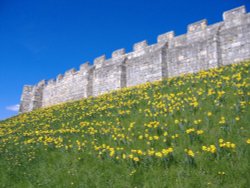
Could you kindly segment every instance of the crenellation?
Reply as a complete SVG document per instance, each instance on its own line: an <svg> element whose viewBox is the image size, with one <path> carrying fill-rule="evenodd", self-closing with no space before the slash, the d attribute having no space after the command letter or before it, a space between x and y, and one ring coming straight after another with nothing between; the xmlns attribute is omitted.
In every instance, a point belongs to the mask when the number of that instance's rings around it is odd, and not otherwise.
<svg viewBox="0 0 250 188"><path fill-rule="evenodd" d="M47 80L42 80L38 82L37 85L37 86L41 87L39 86L45 86L47 82L45 81Z"/></svg>
<svg viewBox="0 0 250 188"><path fill-rule="evenodd" d="M154 44L150 46L149 46L143 50L142 51L130 53L127 57L126 62L126 83L127 87L129 86L133 86L147 82L152 81L158 80L162 79L162 48L166 48L166 45Z"/></svg>
<svg viewBox="0 0 250 188"><path fill-rule="evenodd" d="M106 60L102 63L102 67L93 70L93 76L91 77L90 78L92 82L92 92L93 96L96 96L114 90L121 88L122 88L122 84L123 72L124 69L121 67L125 64L126 58L125 56L121 56L120 58L113 58Z"/></svg>
<svg viewBox="0 0 250 188"><path fill-rule="evenodd" d="M112 58L119 58L123 56L124 54L125 56L125 48L123 48L121 49L115 50L112 54Z"/></svg>
<svg viewBox="0 0 250 188"><path fill-rule="evenodd" d="M85 74L87 74L92 66L91 67L90 62L85 62L84 64L80 65L79 72Z"/></svg>
<svg viewBox="0 0 250 188"><path fill-rule="evenodd" d="M235 26L242 25L242 23L245 23L245 19L243 18L246 18L246 10L244 6L242 6L225 12L223 14L223 19L225 23L225 28L228 29L226 28L231 28Z"/></svg>
<svg viewBox="0 0 250 188"><path fill-rule="evenodd" d="M219 22L217 23L216 23L212 25L208 25L206 28L206 33L209 35L214 35L215 32L218 32L216 31L224 25L224 22Z"/></svg>
<svg viewBox="0 0 250 188"><path fill-rule="evenodd" d="M21 98L20 113L28 112L38 108L49 106L68 101L76 100L92 96L96 96L118 89L163 79L164 78L178 76L182 74L192 73L229 64L236 62L250 59L250 14L246 12L244 5L235 9L224 12L222 21L208 26L205 19L188 25L188 29L187 33L176 37L173 31L158 35L156 44L148 45L146 40L134 44L132 52L126 53L124 48L116 50L112 53L112 58L106 59L105 55L96 58L93 66L88 62L81 65L78 71L71 69L66 71L64 75L59 74L55 80L51 79L47 83L44 79L34 86L24 86Z"/></svg>
<svg viewBox="0 0 250 188"><path fill-rule="evenodd" d="M204 30L205 28L206 30L207 24L207 20L205 19L198 21L194 23L188 25L188 33L190 33Z"/></svg>
<svg viewBox="0 0 250 188"><path fill-rule="evenodd" d="M50 79L49 81L48 79L47 85L51 85L56 84L56 80L54 79Z"/></svg>
<svg viewBox="0 0 250 188"><path fill-rule="evenodd" d="M175 48L181 46L183 46L187 44L187 35L185 34L181 35L175 37L170 41L169 42L169 48Z"/></svg>
<svg viewBox="0 0 250 188"><path fill-rule="evenodd" d="M58 82L62 80L63 79L63 75L61 74L59 74L56 78L56 82Z"/></svg>
<svg viewBox="0 0 250 188"><path fill-rule="evenodd" d="M32 91L32 90L34 86L30 85L24 85L23 89L24 91L28 91L28 92Z"/></svg>
<svg viewBox="0 0 250 188"><path fill-rule="evenodd" d="M226 10L223 14L223 20L225 21L229 21L237 19L242 18L242 16L246 14L246 10L245 6L241 6L239 7L238 7L234 9L227 11Z"/></svg>
<svg viewBox="0 0 250 188"><path fill-rule="evenodd" d="M168 42L173 39L175 35L174 31L171 31L160 35L158 35L157 40L158 43L164 43Z"/></svg>
<svg viewBox="0 0 250 188"><path fill-rule="evenodd" d="M75 68L73 68L71 69L66 71L64 75L65 77L70 76L76 73L77 72Z"/></svg>
<svg viewBox="0 0 250 188"><path fill-rule="evenodd" d="M136 51L144 50L147 46L148 48L148 45L147 40L143 40L143 41L136 43L133 45L133 50Z"/></svg>
<svg viewBox="0 0 250 188"><path fill-rule="evenodd" d="M102 55L94 59L94 64L95 68L99 68L102 67L102 66L106 59L106 55Z"/></svg>

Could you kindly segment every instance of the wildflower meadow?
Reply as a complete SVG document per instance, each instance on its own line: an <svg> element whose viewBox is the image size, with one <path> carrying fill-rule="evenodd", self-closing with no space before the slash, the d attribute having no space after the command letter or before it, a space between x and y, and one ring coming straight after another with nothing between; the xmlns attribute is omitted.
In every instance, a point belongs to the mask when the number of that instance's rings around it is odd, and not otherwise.
<svg viewBox="0 0 250 188"><path fill-rule="evenodd" d="M147 188L176 187L184 188L193 187L250 187L250 72L250 62L243 62L192 74L189 74L119 90L99 96L66 103L25 113L0 122L0 187L54 187L129 187L143 187Z"/></svg>

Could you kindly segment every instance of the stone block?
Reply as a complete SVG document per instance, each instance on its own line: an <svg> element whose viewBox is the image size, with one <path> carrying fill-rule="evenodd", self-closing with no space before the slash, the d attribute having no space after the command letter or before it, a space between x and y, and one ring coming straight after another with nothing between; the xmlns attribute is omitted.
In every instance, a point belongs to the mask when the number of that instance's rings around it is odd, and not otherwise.
<svg viewBox="0 0 250 188"><path fill-rule="evenodd" d="M135 51L139 51L145 49L148 45L146 40L143 40L143 41L136 43L133 45L133 50Z"/></svg>
<svg viewBox="0 0 250 188"><path fill-rule="evenodd" d="M188 25L188 33L197 32L195 31L200 31L204 30L207 26L207 20L205 19L198 21L194 23Z"/></svg>
<svg viewBox="0 0 250 188"><path fill-rule="evenodd" d="M237 8L226 11L223 13L223 20L226 21L231 21L232 19L236 19L243 16L246 12L246 10L245 6L239 6L241 7L237 7Z"/></svg>
<svg viewBox="0 0 250 188"><path fill-rule="evenodd" d="M115 50L112 54L112 58L117 58L123 56L125 53L125 49L123 48L121 49Z"/></svg>
<svg viewBox="0 0 250 188"><path fill-rule="evenodd" d="M164 43L169 41L174 38L175 34L174 31L170 31L170 32L165 33L158 36L157 38L157 42L160 43Z"/></svg>

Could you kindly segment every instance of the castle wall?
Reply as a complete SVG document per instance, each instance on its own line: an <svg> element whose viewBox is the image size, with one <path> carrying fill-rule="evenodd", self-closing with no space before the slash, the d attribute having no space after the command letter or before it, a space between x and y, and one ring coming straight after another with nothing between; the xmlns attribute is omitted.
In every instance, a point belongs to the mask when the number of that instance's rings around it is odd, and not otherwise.
<svg viewBox="0 0 250 188"><path fill-rule="evenodd" d="M124 65L126 57L124 56L125 52L124 49L123 49L115 51L112 55L112 58L108 60L105 59L105 55L95 59L94 63L93 82L93 96L96 96L107 92L125 87L126 80L125 65Z"/></svg>
<svg viewBox="0 0 250 188"><path fill-rule="evenodd" d="M223 15L224 22L219 35L219 38L221 46L221 51L222 65L226 65L249 58L250 52L250 13L246 14L246 12L245 7L240 7L233 10L225 12Z"/></svg>
<svg viewBox="0 0 250 188"><path fill-rule="evenodd" d="M216 34L220 24L212 25L214 26L207 27L206 20L202 20L202 21L192 24L188 26L188 33L184 35L178 36L169 40L169 46L166 52L166 61L168 70L168 76L170 77L177 76L183 74L190 73L194 73L199 71L217 67L219 63L218 58L217 50L218 50L217 36Z"/></svg>
<svg viewBox="0 0 250 188"><path fill-rule="evenodd" d="M72 69L68 71L63 75L58 75L57 79L55 80L49 80L43 91L43 97L42 106L44 107L68 101L75 100L88 97L88 89L89 83L88 81L91 73L92 72L88 70L91 68L89 64L87 63L81 66L79 71Z"/></svg>
<svg viewBox="0 0 250 188"><path fill-rule="evenodd" d="M32 96L33 86L25 85L23 88L23 92L21 98L20 107L19 111L22 112L28 112L32 110L31 105L31 100Z"/></svg>
<svg viewBox="0 0 250 188"><path fill-rule="evenodd" d="M73 100L84 98L91 96L97 96L117 89L136 85L188 73L193 73L204 70L230 64L232 63L250 59L250 13L247 14L244 6L224 12L223 17L223 21L212 25L207 25L207 20L202 20L188 25L187 33L179 36L175 36L173 31L168 32L158 36L156 44L148 45L146 40L135 44L132 52L126 54L124 49L120 49L113 52L111 59L106 59L104 55L95 59L93 66L88 63L82 65L79 71L72 69L68 71L63 75L59 75L56 80L42 81L34 86L24 86L23 92L21 98L20 113L31 111L35 109Z"/></svg>
<svg viewBox="0 0 250 188"><path fill-rule="evenodd" d="M23 112L28 112L38 108L40 108L42 107L43 99L43 90L45 86L45 81L43 80L38 83L38 84L34 86L30 86L28 85L24 86L23 91L21 98L20 111Z"/></svg>
<svg viewBox="0 0 250 188"><path fill-rule="evenodd" d="M127 77L126 80L127 86L133 86L147 82L151 82L153 81L162 79L163 75L162 74L162 46L157 44L150 46L148 46L146 40L141 42L134 45L134 52L131 53L127 55L126 66L126 73Z"/></svg>
<svg viewBox="0 0 250 188"><path fill-rule="evenodd" d="M33 90L32 94L33 94L31 98L31 108L32 110L35 109L41 108L43 104L43 91L46 84L45 80L40 81L37 85L36 84L33 88Z"/></svg>

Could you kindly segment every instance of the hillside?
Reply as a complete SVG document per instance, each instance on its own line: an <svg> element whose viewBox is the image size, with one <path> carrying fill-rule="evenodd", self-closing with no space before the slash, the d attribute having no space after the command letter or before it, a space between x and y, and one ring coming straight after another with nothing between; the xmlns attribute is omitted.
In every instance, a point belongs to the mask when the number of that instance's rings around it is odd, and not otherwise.
<svg viewBox="0 0 250 188"><path fill-rule="evenodd" d="M249 166L250 152L250 100L250 62L243 63L231 65L194 74L190 74L120 90L94 98L90 98L37 110L14 117L0 122L0 187L151 187L250 187L250 170Z"/></svg>

